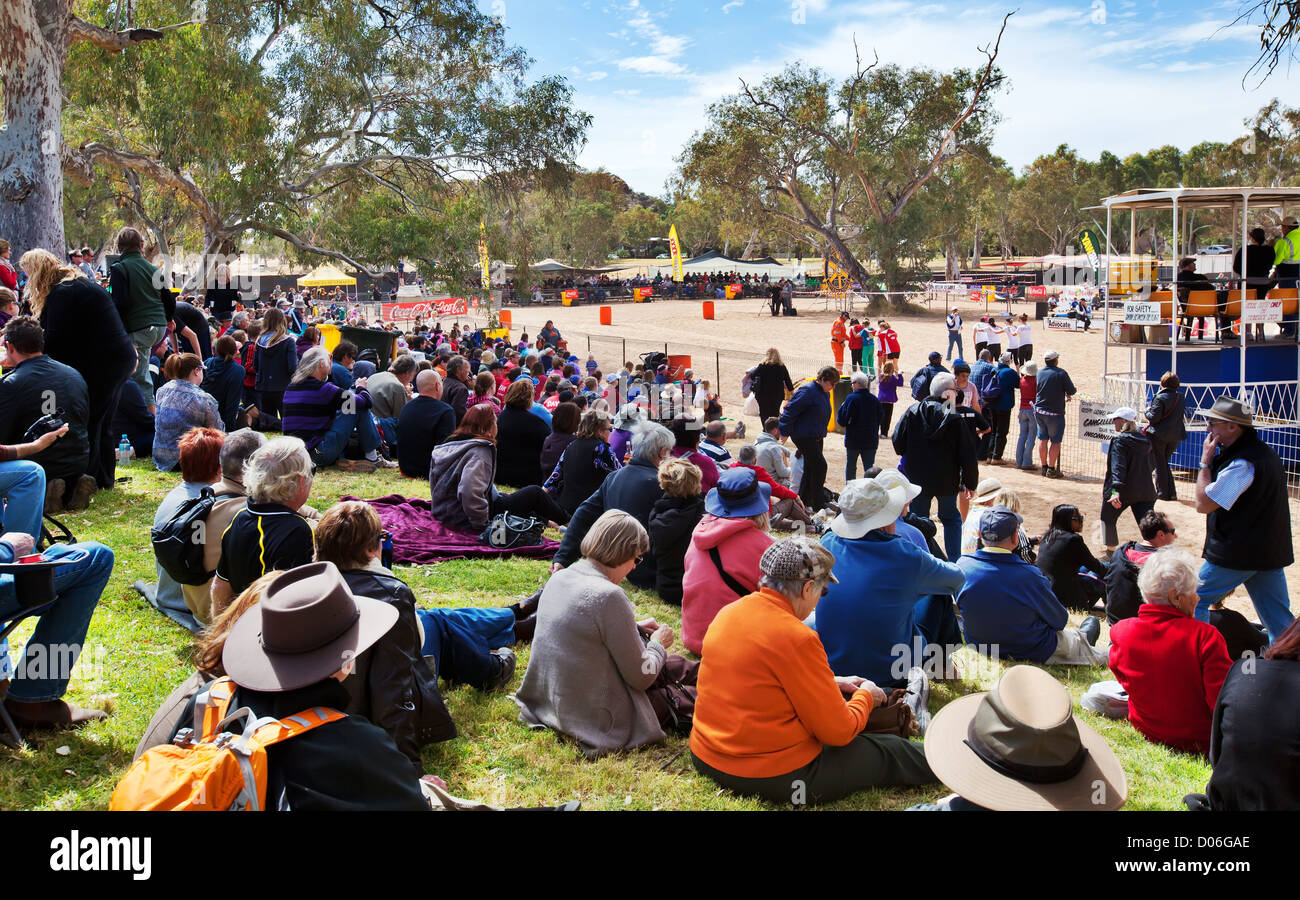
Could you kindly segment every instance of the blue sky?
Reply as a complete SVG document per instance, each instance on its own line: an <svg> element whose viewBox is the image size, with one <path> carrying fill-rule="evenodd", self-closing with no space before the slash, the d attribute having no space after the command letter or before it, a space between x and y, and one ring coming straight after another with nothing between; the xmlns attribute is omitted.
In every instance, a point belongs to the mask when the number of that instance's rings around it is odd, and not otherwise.
<svg viewBox="0 0 1300 900"><path fill-rule="evenodd" d="M854 35L868 60L874 48L882 62L941 69L983 65L979 47L995 38L1002 15L1016 6L984 3L802 0L479 0L482 10L505 18L511 42L524 46L537 62L533 74L561 73L573 84L577 105L595 116L581 163L588 168L605 167L645 193L660 194L685 141L705 123L709 103L737 90L740 78L755 82L797 58L839 77L852 72ZM1243 121L1275 96L1294 103L1300 75L1282 67L1261 86L1242 78L1257 55L1258 28L1232 24L1246 0L1195 3L1184 0L1078 0L1078 2L1022 2L1004 35L999 63L1010 80L995 101L1001 116L993 148L1017 169L1065 142L1094 159L1103 148L1124 155L1171 143L1185 149L1203 140L1231 140L1245 133Z"/></svg>

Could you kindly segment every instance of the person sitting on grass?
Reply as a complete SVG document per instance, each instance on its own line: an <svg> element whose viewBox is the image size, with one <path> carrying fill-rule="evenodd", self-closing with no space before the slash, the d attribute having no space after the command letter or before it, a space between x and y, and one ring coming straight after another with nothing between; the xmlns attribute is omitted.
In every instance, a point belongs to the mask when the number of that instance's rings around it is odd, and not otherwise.
<svg viewBox="0 0 1300 900"><path fill-rule="evenodd" d="M885 691L859 676L835 677L817 634L803 625L835 578L832 570L836 561L828 549L805 537L774 542L759 559L760 589L721 609L705 636L690 746L694 768L726 790L779 804L810 805L829 802L869 788L924 785L936 782L920 745L896 735L862 733L872 710L886 701Z"/></svg>
<svg viewBox="0 0 1300 900"><path fill-rule="evenodd" d="M314 553L312 530L302 511L309 497L316 470L302 441L293 437L279 437L266 442L249 457L243 471L244 484L248 497L243 507L236 512L221 537L221 553L211 585L211 615L215 617L256 579L273 570L286 570L311 563Z"/></svg>
<svg viewBox="0 0 1300 900"><path fill-rule="evenodd" d="M262 595L241 596L231 611L241 613L227 626L220 653L220 668L236 685L230 709L249 708L256 719L289 717L314 709L346 710L351 700L344 683L356 668L356 660L390 631L398 620L398 610L383 601L354 595L332 563L312 563L279 573L259 584ZM266 809L314 811L372 810L410 811L430 809L408 760L387 732L361 715L348 715L266 748ZM166 739L170 742L182 728L193 727L196 702L205 693L195 693L176 718ZM244 719L230 724L231 732L242 733Z"/></svg>
<svg viewBox="0 0 1300 900"><path fill-rule="evenodd" d="M645 528L629 513L611 509L600 516L581 541L582 559L551 576L542 592L529 663L521 686L513 698L520 708L520 720L535 728L549 728L574 739L589 758L665 740L665 724L673 714L666 704L658 709L647 692L667 667L676 681L693 686L698 665L667 654L674 641L674 631L651 618L637 622L631 601L619 586L651 547Z"/></svg>
<svg viewBox="0 0 1300 900"><path fill-rule="evenodd" d="M1143 600L1136 617L1124 620L1111 627L1110 669L1128 694L1130 723L1148 740L1190 753L1209 753L1212 719L1222 685L1232 664L1223 638L1213 626L1193 618L1197 602L1197 569L1194 558L1185 552L1168 547L1150 556L1143 565L1137 581Z"/></svg>
<svg viewBox="0 0 1300 900"><path fill-rule="evenodd" d="M678 605L682 603L685 556L690 545L693 531L705 513L705 501L700 489L701 475L698 468L687 459L669 458L660 465L658 480L664 496L655 501L650 514L648 530L657 571L656 590L660 598L669 604Z"/></svg>
<svg viewBox="0 0 1300 900"><path fill-rule="evenodd" d="M611 417L604 410L588 410L581 415L575 439L566 446L543 488L570 514L597 490L609 475L622 467L614 456L608 443L612 430Z"/></svg>
<svg viewBox="0 0 1300 900"><path fill-rule="evenodd" d="M205 370L201 359L196 354L182 353L169 356L164 367L164 377L168 380L156 394L155 436L152 456L157 470L167 472L174 471L179 463L179 444L181 437L195 428L223 429L217 400L201 388Z"/></svg>
<svg viewBox="0 0 1300 900"><path fill-rule="evenodd" d="M204 374L200 387L216 400L223 429L228 432L236 430L246 371L236 360L239 348L234 337L227 334L217 339L214 348L214 356L204 362Z"/></svg>
<svg viewBox="0 0 1300 900"><path fill-rule="evenodd" d="M1049 578L1054 593L1063 606L1072 611L1090 612L1098 600L1104 600L1105 586L1101 579L1106 573L1104 565L1094 557L1081 534L1084 518L1078 508L1069 504L1060 504L1053 509L1048 531L1043 535L1039 548L1038 568Z"/></svg>
<svg viewBox="0 0 1300 900"><path fill-rule="evenodd" d="M285 434L303 440L315 466L335 466L348 471L398 468L398 463L382 458L378 452L381 441L371 410L371 399L366 387L366 378L358 379L354 390L343 390L329 380L332 363L328 353L321 347L314 347L302 357L283 396ZM354 462L342 457L343 451L355 431L365 458Z"/></svg>
<svg viewBox="0 0 1300 900"><path fill-rule="evenodd" d="M575 440L582 413L575 403L559 404L552 416L551 432L544 441L539 459L541 470L549 476L553 474L562 454L567 446Z"/></svg>
<svg viewBox="0 0 1300 900"><path fill-rule="evenodd" d="M756 474L760 482L767 485L771 492L771 524L773 529L788 531L795 531L801 528L816 534L820 527L813 522L797 493L790 488L778 482L761 466L757 464L758 455L756 445L747 445L739 449L733 469L742 468L752 469Z"/></svg>
<svg viewBox="0 0 1300 900"><path fill-rule="evenodd" d="M1095 647L1100 631L1099 619L1088 615L1077 630L1067 630L1068 613L1054 594L1045 575L1018 555L1021 518L1007 507L994 507L977 511L982 548L961 557L957 563L966 580L957 596L965 642L987 652L990 647L1004 657L1052 665L1105 665L1107 657L1106 649Z"/></svg>
<svg viewBox="0 0 1300 900"><path fill-rule="evenodd" d="M529 485L509 494L500 494L494 484L497 465L497 417L491 407L481 404L469 408L456 431L443 443L433 449L429 475L432 517L448 529L464 533L480 534L496 514L507 513L526 518L532 516L562 525L569 521L569 515L538 485Z"/></svg>
<svg viewBox="0 0 1300 900"><path fill-rule="evenodd" d="M680 458L687 458L702 471L702 490L706 493L717 484L720 472L718 466L711 458L700 451L699 446L703 431L703 422L690 414L679 414L672 419L671 428L675 441L675 446L671 455Z"/></svg>
<svg viewBox="0 0 1300 900"><path fill-rule="evenodd" d="M423 479L428 475L433 448L444 441L456 429L455 415L450 406L441 400L443 382L439 374L431 368L417 374L414 383L418 394L404 406L398 422L398 430L406 434L406 439L398 446L398 460L401 473L407 477Z"/></svg>

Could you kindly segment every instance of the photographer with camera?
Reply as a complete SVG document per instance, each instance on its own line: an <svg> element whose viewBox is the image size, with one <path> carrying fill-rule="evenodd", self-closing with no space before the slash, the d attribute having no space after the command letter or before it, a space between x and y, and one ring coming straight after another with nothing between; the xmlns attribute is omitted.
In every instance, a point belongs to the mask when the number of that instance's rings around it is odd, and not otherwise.
<svg viewBox="0 0 1300 900"><path fill-rule="evenodd" d="M67 424L66 436L31 456L31 460L42 467L47 484L44 508L46 512L85 510L97 486L95 478L87 473L89 458L87 427L89 403L86 382L76 370L44 354L44 332L35 318L21 315L9 321L0 334L6 353L7 374L0 382L0 444L11 445L28 443Z"/></svg>

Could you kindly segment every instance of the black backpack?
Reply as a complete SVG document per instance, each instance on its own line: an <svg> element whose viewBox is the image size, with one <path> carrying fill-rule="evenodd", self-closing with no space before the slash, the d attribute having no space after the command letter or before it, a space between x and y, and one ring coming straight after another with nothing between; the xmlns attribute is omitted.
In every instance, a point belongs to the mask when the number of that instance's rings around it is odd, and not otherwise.
<svg viewBox="0 0 1300 900"><path fill-rule="evenodd" d="M185 501L168 522L151 528L151 541L158 564L179 584L194 586L205 584L215 573L205 569L203 562L206 534L206 520L218 499L239 495L227 492L217 495L211 487L204 487L199 496Z"/></svg>
<svg viewBox="0 0 1300 900"><path fill-rule="evenodd" d="M921 401L925 400L929 396L930 390L930 385L934 375L933 369L927 365L916 372L912 378L910 384L911 393L914 400Z"/></svg>
<svg viewBox="0 0 1300 900"><path fill-rule="evenodd" d="M997 368L986 371L983 375L980 383L977 387L981 400L986 403L996 402L1000 399L1003 389L998 376Z"/></svg>

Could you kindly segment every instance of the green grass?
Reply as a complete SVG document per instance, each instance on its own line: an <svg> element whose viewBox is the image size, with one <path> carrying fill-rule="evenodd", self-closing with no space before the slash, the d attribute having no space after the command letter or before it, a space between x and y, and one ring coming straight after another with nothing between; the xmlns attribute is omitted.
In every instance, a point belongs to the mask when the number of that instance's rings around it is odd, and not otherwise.
<svg viewBox="0 0 1300 900"><path fill-rule="evenodd" d="M177 477L158 474L147 461L132 463L120 473L133 477L129 483L96 496L89 511L65 516L77 538L103 541L116 551L115 570L92 621L81 673L71 682L70 699L114 710L108 720L73 731L31 735L28 749L19 753L0 746L0 809L103 809L151 716L172 688L190 674L191 636L150 608L130 587L134 580L155 578L148 534L155 508ZM584 809L765 809L765 803L734 796L693 772L685 739L673 737L661 745L587 762L574 744L550 732L529 730L518 721L516 708L506 695L518 686L528 659L528 646L517 647L520 668L510 689L488 694L465 687L447 691L446 701L461 734L456 740L424 749L425 771L443 776L453 793L503 806L529 806L581 799ZM543 582L548 566L543 560L451 561L434 566L398 567L398 572L427 606L504 606L532 592ZM1118 753L1129 781L1128 809L1179 809L1184 794L1203 790L1211 771L1203 760L1148 743L1127 724L1083 713L1084 719L1103 734ZM420 490L421 484L386 473L364 476L323 469L317 479L311 504L323 510L344 495L371 497ZM932 686L931 709L936 711L957 695L991 688L1002 665L981 660L965 649L958 658L964 681ZM843 809L898 809L947 794L943 787L863 792L830 807ZM647 591L628 590L639 614L679 627L681 612ZM1050 672L1067 686L1076 701L1090 683L1111 677L1104 668L1052 667ZM11 638L15 654L32 631L30 621Z"/></svg>

